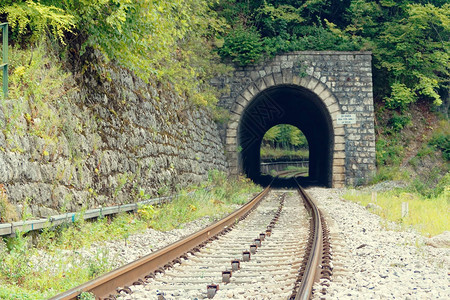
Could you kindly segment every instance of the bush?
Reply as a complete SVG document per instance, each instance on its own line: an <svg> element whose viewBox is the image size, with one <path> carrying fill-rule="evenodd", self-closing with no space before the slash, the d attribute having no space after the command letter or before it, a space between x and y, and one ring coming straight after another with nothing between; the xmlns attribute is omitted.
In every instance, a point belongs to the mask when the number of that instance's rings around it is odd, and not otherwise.
<svg viewBox="0 0 450 300"><path fill-rule="evenodd" d="M444 176L442 178L441 169L436 167L427 172L425 175L414 179L411 185L410 189L415 192L427 198L436 198L447 190L450 185L450 174L449 172Z"/></svg>
<svg viewBox="0 0 450 300"><path fill-rule="evenodd" d="M240 25L230 31L225 37L223 46L218 49L218 54L225 58L230 58L234 62L241 66L257 63L261 58L265 50L261 36L255 27L245 28L241 25Z"/></svg>
<svg viewBox="0 0 450 300"><path fill-rule="evenodd" d="M408 116L396 114L394 114L394 116L390 119L388 123L394 132L398 132L400 131L406 126L410 124L411 124L411 120Z"/></svg>
<svg viewBox="0 0 450 300"><path fill-rule="evenodd" d="M445 160L450 160L450 126L447 120L447 122L443 121L441 127L434 132L428 144L433 147L442 151L442 154Z"/></svg>
<svg viewBox="0 0 450 300"><path fill-rule="evenodd" d="M392 91L390 97L385 97L385 103L387 108L392 109L398 109L402 110L406 108L409 104L416 101L417 97L412 89L407 87L405 84L397 83L393 83L391 87Z"/></svg>
<svg viewBox="0 0 450 300"><path fill-rule="evenodd" d="M369 184L374 184L385 181L394 180L406 180L411 177L410 176L407 171L401 171L399 167L394 167L382 166L378 168L377 172L370 181Z"/></svg>
<svg viewBox="0 0 450 300"><path fill-rule="evenodd" d="M209 40L225 27L210 8L211 1L190 0L168 1L159 0L151 1L107 0L71 0L63 1L43 0L39 1L23 0L8 0L0 9L0 21L9 21L14 41L29 48L36 42L50 38L53 42L53 48L58 48L61 56L65 55L81 70L86 70L85 66L77 66L87 49L97 49L107 61L112 60L117 64L130 70L146 82L157 80L172 83L178 93L192 100L195 104L212 105L217 101L217 91L209 86L209 79L227 70L217 63L218 57L211 50L212 46Z"/></svg>
<svg viewBox="0 0 450 300"><path fill-rule="evenodd" d="M393 138L390 140L380 137L376 142L376 160L378 166L389 165L396 166L400 164L403 159L404 155L404 148L397 140Z"/></svg>

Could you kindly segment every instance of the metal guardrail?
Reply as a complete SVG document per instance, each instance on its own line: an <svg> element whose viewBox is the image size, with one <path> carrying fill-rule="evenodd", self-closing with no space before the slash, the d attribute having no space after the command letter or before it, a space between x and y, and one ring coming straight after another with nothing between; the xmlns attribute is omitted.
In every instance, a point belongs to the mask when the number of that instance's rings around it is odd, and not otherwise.
<svg viewBox="0 0 450 300"><path fill-rule="evenodd" d="M3 30L2 29L3 41L2 45L3 51L3 56L2 63L0 66L3 70L3 93L4 99L8 99L8 23L1 23L0 26Z"/></svg>
<svg viewBox="0 0 450 300"><path fill-rule="evenodd" d="M0 223L0 236L13 235L17 232L28 232L38 230L63 224L73 223L74 222L82 217L84 220L116 214L122 212L137 211L140 206L145 205L151 205L163 203L181 195L170 196L150 199L135 203L101 208L103 207L88 210L83 213L74 213L74 212L62 214L36 220L30 220L7 223Z"/></svg>
<svg viewBox="0 0 450 300"><path fill-rule="evenodd" d="M270 174L270 171L273 170L278 171L276 172L283 171L287 166L302 167L308 168L309 166L309 161L305 160L300 160L302 161L289 161L269 162L264 162L260 163L260 169L262 173Z"/></svg>

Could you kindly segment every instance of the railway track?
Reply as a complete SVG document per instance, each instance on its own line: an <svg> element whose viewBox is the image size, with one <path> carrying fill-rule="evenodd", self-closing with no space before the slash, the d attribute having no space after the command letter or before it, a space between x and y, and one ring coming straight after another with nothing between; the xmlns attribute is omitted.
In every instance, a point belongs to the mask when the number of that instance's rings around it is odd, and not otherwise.
<svg viewBox="0 0 450 300"><path fill-rule="evenodd" d="M321 278L322 285L326 285L331 275L329 245L323 245L328 239L319 211L300 186L298 192L302 199L292 190L272 190L268 188L239 210L222 220L189 237L85 284L57 296L51 299L75 299L83 291L90 291L101 299L202 299L209 298L224 299L309 299L313 291L313 283Z"/></svg>

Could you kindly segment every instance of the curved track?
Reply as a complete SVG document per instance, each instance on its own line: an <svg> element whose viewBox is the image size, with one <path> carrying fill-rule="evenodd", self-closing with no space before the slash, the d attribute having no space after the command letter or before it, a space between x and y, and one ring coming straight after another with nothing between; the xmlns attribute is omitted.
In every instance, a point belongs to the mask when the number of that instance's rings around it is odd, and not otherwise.
<svg viewBox="0 0 450 300"><path fill-rule="evenodd" d="M313 290L313 283L321 276L329 277L332 273L329 264L329 254L324 261L322 241L324 240L320 213L314 203L299 185L298 191L304 203L305 209L300 200L292 191L270 191L269 187L239 210L210 226L180 241L78 287L57 296L51 299L75 299L83 291L93 292L100 299L115 298L117 294L126 295L127 299L200 299L204 298L275 299L309 299ZM322 264L322 275L319 274L318 264Z"/></svg>

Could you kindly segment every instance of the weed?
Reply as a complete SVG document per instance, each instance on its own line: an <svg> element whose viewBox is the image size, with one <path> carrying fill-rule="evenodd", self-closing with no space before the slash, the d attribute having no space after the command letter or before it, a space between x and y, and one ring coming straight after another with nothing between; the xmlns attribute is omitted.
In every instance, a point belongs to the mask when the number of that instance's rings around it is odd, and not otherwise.
<svg viewBox="0 0 450 300"><path fill-rule="evenodd" d="M376 158L378 166L388 165L395 166L399 166L402 161L405 154L404 152L404 148L397 139L391 137L391 139L387 139L380 137L376 142L376 150L377 156Z"/></svg>
<svg viewBox="0 0 450 300"><path fill-rule="evenodd" d="M94 294L93 294L89 292L83 292L76 298L79 300L94 300L96 299Z"/></svg>
<svg viewBox="0 0 450 300"><path fill-rule="evenodd" d="M394 114L390 120L389 119L388 125L394 133L395 132L399 132L406 126L411 124L411 120L409 116L404 115Z"/></svg>
<svg viewBox="0 0 450 300"><path fill-rule="evenodd" d="M62 99L66 99L67 95L73 90L73 84L68 74L62 71L61 65L55 63L57 60L47 48L44 41L32 50L23 50L17 47L11 49L10 54L11 75L10 80L10 98L15 100L11 102L2 99L2 105L7 121L3 131L8 141L11 142L10 136L17 135L22 135L26 132L32 135L38 136L44 140L45 146L49 145L53 145L58 142L57 135L59 131L63 126L63 121L59 116L65 114L60 114L53 106L54 103Z"/></svg>
<svg viewBox="0 0 450 300"><path fill-rule="evenodd" d="M371 180L369 184L375 184L379 182L390 180L405 180L410 178L409 174L406 170L402 170L398 167L379 166L378 171Z"/></svg>
<svg viewBox="0 0 450 300"><path fill-rule="evenodd" d="M234 209L233 204L242 204L246 202L249 193L259 192L261 188L251 184L248 179L242 178L231 180L222 172L211 172L208 182L180 191L181 196L176 198L170 203L160 206L144 205L139 208L136 214L121 213L113 219L100 218L93 222L88 222L84 220L82 211L71 226L64 224L52 229L48 228L43 230L34 246L30 243L30 238L20 234L15 238L6 239L6 251L0 250L0 299L45 299L83 283L110 270L112 263L108 258L108 252L100 251L91 259L84 259L79 248L88 248L95 242L107 240L117 240L126 242L131 234L142 231L149 227L161 230L166 230L182 227L182 224L201 217L208 216L213 220ZM39 255L51 255L52 259L50 264L33 264L32 256L36 256L39 248Z"/></svg>
<svg viewBox="0 0 450 300"><path fill-rule="evenodd" d="M32 202L33 199L31 197L27 197L23 200L22 204L21 217L21 219L25 221L30 219L34 217L33 216L31 212L31 209L29 203Z"/></svg>
<svg viewBox="0 0 450 300"><path fill-rule="evenodd" d="M404 189L399 189L378 193L376 204L382 208L373 212L379 215L387 221L392 221L403 226L412 226L423 235L428 236L433 236L441 233L450 230L447 213L450 208L450 204L448 200L450 197L450 190L447 184L447 188L440 193L432 198L428 198L418 193L411 192ZM364 206L373 201L371 193L349 192L344 195L345 199L358 203ZM409 214L403 218L401 216L401 210L402 202L408 202L409 206Z"/></svg>
<svg viewBox="0 0 450 300"><path fill-rule="evenodd" d="M119 174L117 177L117 182L118 182L116 187L114 190L114 197L115 199L118 195L121 190L122 192L122 190L128 182L132 181L133 177L131 174L125 173L123 174Z"/></svg>
<svg viewBox="0 0 450 300"><path fill-rule="evenodd" d="M88 275L89 279L95 278L96 277L110 270L108 259L107 256L107 252L103 250L102 250L98 252L97 252L95 257L88 260Z"/></svg>
<svg viewBox="0 0 450 300"><path fill-rule="evenodd" d="M433 132L433 134L429 142L429 145L435 147L433 148L438 149L442 151L442 154L445 160L449 161L450 159L450 123L447 121L441 121L439 128Z"/></svg>
<svg viewBox="0 0 450 300"><path fill-rule="evenodd" d="M156 211L153 205L143 205L141 206L140 206L137 212L141 219L146 223L148 227L151 227L156 216L157 210Z"/></svg>
<svg viewBox="0 0 450 300"><path fill-rule="evenodd" d="M0 273L1 277L6 279L9 283L16 284L21 284L24 282L24 278L31 272L31 266L28 252L29 238L24 236L23 233L17 233L17 238L6 238L7 252L5 251L0 252L0 256L1 260L0 265Z"/></svg>
<svg viewBox="0 0 450 300"><path fill-rule="evenodd" d="M18 217L15 209L13 205L8 201L8 197L6 191L6 190L3 184L0 184L0 223L2 222L6 222L17 221Z"/></svg>

